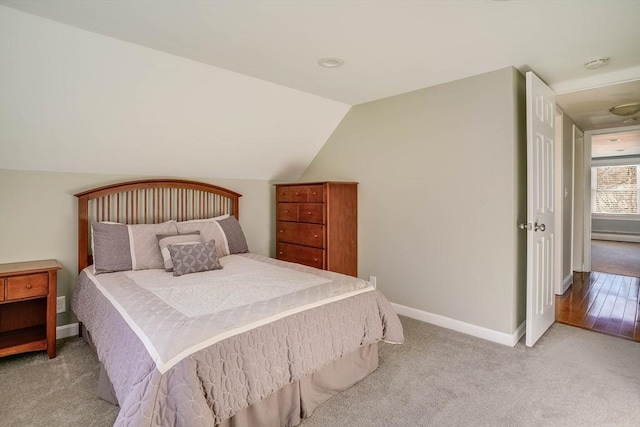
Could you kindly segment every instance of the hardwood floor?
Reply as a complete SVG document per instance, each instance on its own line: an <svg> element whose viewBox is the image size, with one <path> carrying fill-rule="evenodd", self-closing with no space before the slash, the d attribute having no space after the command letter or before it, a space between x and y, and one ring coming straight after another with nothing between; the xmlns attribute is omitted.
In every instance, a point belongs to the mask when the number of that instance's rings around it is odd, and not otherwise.
<svg viewBox="0 0 640 427"><path fill-rule="evenodd" d="M597 272L589 273L574 273L574 282L562 296L556 296L556 322L567 324L640 342L640 311L639 300L640 278Z"/></svg>

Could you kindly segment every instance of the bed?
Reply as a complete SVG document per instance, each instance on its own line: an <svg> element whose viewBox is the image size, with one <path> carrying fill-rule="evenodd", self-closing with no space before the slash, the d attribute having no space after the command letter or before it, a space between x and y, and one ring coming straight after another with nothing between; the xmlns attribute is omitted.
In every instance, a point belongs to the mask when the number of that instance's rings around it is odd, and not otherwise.
<svg viewBox="0 0 640 427"><path fill-rule="evenodd" d="M318 405L367 376L378 367L377 342L403 343L401 322L385 297L361 279L251 254L238 221L240 194L217 186L185 180L143 180L96 188L78 194L78 259L80 274L73 292L71 307L82 325L81 330L101 361L98 396L121 406L115 425L152 426L293 426L312 414Z"/></svg>

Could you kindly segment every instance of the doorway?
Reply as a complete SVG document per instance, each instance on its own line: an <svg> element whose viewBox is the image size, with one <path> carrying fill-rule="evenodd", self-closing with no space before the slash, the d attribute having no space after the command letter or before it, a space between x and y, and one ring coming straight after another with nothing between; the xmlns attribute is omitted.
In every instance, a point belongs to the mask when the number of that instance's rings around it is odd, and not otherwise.
<svg viewBox="0 0 640 427"><path fill-rule="evenodd" d="M640 213L626 213L598 212L597 177L594 167L605 167L631 165L640 165L640 126L631 126L587 131L584 135L583 145L576 143L575 148L575 182L574 207L573 270L579 272L592 272L592 238L598 240L621 241L640 243ZM636 189L637 202L640 206L640 190ZM596 151L593 156L594 142ZM616 151L622 149L626 151ZM605 148L600 147L604 144ZM637 169L636 174L640 173Z"/></svg>
<svg viewBox="0 0 640 427"><path fill-rule="evenodd" d="M599 228L602 224L592 221L592 192L592 163L593 139L603 135L635 131L640 133L640 116L637 111L621 116L612 112L613 107L636 103L640 98L640 79L559 94L555 100L565 115L566 128L574 122L573 144L568 155L573 157L573 165L563 162L565 167L570 169L564 179L564 183L572 183L573 191L568 187L572 213L569 220L562 221L571 228L571 236L568 240L570 261L570 277L573 284L566 289L566 283L556 297L556 321L616 335L640 341L640 329L635 331L635 323L639 318L638 291L640 279L624 275L592 271L592 261L602 270L597 263L600 255L597 248L592 248L592 236L608 243L614 240L604 240L613 236L597 234L604 231L614 231ZM637 229L615 233L615 240L620 240L634 234L640 235L640 224ZM628 161L632 151L615 151L613 156ZM611 149L609 139L618 139L614 136L603 138ZM622 304L625 299L631 298L632 304ZM619 220L616 225L621 226L624 222ZM583 135L578 129L587 131ZM592 251L596 258L592 260Z"/></svg>
<svg viewBox="0 0 640 427"><path fill-rule="evenodd" d="M640 176L640 127L634 126L635 130L629 128L586 132L583 146L576 145L576 185L584 189L575 193L575 239L573 285L564 293L556 298L556 321L640 342L640 329L637 322L640 316L639 300L640 284Z"/></svg>

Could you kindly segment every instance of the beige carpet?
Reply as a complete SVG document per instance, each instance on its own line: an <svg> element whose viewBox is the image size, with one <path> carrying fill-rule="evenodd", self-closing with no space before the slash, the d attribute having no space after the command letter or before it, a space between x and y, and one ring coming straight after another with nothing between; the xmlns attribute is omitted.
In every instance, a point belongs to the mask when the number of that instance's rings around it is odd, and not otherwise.
<svg viewBox="0 0 640 427"><path fill-rule="evenodd" d="M640 243L607 241L601 240L592 240L591 245L591 270L594 271L636 277L640 277Z"/></svg>
<svg viewBox="0 0 640 427"><path fill-rule="evenodd" d="M640 344L555 323L534 348L526 348L521 341L514 349L403 317L406 339L405 345L380 344L380 367L364 380L321 405L301 427L408 427L418 426L563 427L640 426ZM96 398L98 363L86 344L77 337L58 341L59 357L49 361L43 352L0 359L0 427L61 426L111 426L119 409Z"/></svg>

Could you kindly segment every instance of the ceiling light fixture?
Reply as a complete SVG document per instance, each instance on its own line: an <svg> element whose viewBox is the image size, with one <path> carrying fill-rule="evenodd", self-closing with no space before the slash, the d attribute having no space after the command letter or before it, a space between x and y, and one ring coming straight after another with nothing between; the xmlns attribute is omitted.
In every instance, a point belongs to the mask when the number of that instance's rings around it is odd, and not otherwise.
<svg viewBox="0 0 640 427"><path fill-rule="evenodd" d="M608 65L609 61L610 58L606 57L602 58L600 58L589 61L584 64L585 68L589 70L599 69Z"/></svg>
<svg viewBox="0 0 640 427"><path fill-rule="evenodd" d="M635 102L637 103L632 103L615 106L609 109L609 113L610 112L615 115L624 117L632 115L640 111L640 102Z"/></svg>
<svg viewBox="0 0 640 427"><path fill-rule="evenodd" d="M343 65L344 63L343 59L332 57L324 57L326 58L322 58L317 61L318 65L319 65L325 68L337 68Z"/></svg>

